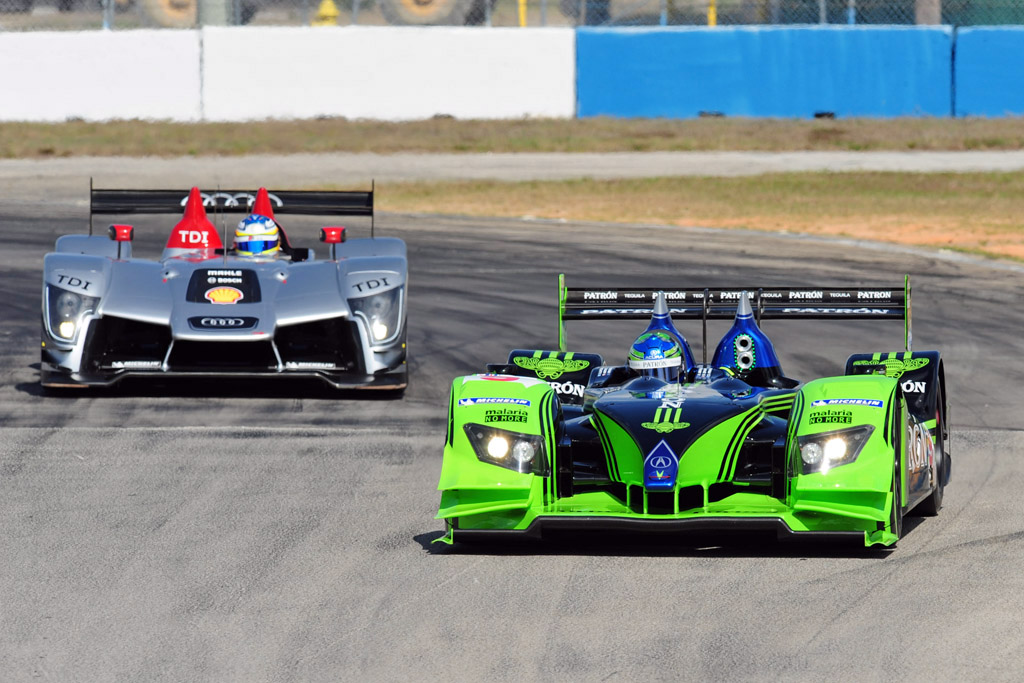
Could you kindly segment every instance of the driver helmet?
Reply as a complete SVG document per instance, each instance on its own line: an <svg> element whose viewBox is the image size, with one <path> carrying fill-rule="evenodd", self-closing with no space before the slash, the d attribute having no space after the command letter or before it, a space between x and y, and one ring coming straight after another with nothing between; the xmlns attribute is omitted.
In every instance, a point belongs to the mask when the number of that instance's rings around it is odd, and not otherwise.
<svg viewBox="0 0 1024 683"><path fill-rule="evenodd" d="M236 254L243 256L255 256L270 255L280 250L280 232L276 223L272 218L256 213L249 215L239 223L235 233L234 243Z"/></svg>
<svg viewBox="0 0 1024 683"><path fill-rule="evenodd" d="M631 347L627 363L631 369L639 372L642 376L655 378L668 382L677 382L683 365L683 350L677 338L668 331L661 330L645 331L638 337Z"/></svg>

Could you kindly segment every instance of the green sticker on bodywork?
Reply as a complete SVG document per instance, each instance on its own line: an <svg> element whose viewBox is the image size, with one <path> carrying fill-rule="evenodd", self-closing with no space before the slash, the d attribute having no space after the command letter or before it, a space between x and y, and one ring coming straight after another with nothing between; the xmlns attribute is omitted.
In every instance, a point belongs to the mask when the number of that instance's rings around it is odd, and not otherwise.
<svg viewBox="0 0 1024 683"><path fill-rule="evenodd" d="M884 360L860 360L852 362L854 366L875 365L881 365L885 367L885 376L896 379L901 377L905 372L919 369L925 366L929 363L930 359L926 358L911 358L903 360L892 358Z"/></svg>
<svg viewBox="0 0 1024 683"><path fill-rule="evenodd" d="M584 369L590 365L589 361L583 360L561 359L552 357L544 358L517 357L512 360L517 365L528 370L533 370L539 378L555 380L567 372L573 372Z"/></svg>
<svg viewBox="0 0 1024 683"><path fill-rule="evenodd" d="M640 425L646 429L651 429L661 433L669 433L678 429L684 429L689 427L690 423L678 420L681 415L681 408L671 409L658 408L655 413L653 422L644 422Z"/></svg>

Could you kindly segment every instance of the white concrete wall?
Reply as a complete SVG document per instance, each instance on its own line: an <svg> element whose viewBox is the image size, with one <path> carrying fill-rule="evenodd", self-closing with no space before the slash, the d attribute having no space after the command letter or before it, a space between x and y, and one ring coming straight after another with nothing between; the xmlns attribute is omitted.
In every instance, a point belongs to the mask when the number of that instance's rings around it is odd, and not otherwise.
<svg viewBox="0 0 1024 683"><path fill-rule="evenodd" d="M209 120L234 120L334 116L390 120L421 119L444 113L459 118L573 117L575 112L575 35L572 29L465 28L461 27L400 28L398 27L260 28L238 27L203 29L204 63L204 113Z"/></svg>
<svg viewBox="0 0 1024 683"><path fill-rule="evenodd" d="M62 121L72 117L88 120L145 119L241 121L271 118L309 118L323 116L393 120L424 119L443 113L461 118L571 117L575 115L575 34L572 29L335 27L313 28L263 27L221 27L190 31L158 30L125 31L0 33L0 120Z"/></svg>
<svg viewBox="0 0 1024 683"><path fill-rule="evenodd" d="M62 121L71 117L93 120L124 119L165 119L188 121L199 119L201 111L199 34L195 31L141 30L127 31L0 33L0 120Z"/></svg>

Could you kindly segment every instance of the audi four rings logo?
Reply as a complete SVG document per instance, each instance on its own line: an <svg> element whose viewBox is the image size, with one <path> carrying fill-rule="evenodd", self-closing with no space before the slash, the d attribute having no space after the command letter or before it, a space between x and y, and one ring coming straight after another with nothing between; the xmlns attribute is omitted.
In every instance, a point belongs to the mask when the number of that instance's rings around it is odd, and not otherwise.
<svg viewBox="0 0 1024 683"><path fill-rule="evenodd" d="M255 327L258 323L258 319L254 317L233 317L205 316L203 317L195 317L189 318L189 324L193 329L202 330L231 330L250 329Z"/></svg>
<svg viewBox="0 0 1024 683"><path fill-rule="evenodd" d="M255 202L255 195L246 192L232 194L224 192L215 192L213 193L200 193L204 207L213 207L217 206L226 208L244 206L252 206ZM273 193L268 193L268 198L274 206L281 207L283 204L282 200ZM187 203L188 195L181 200L180 205L184 207Z"/></svg>
<svg viewBox="0 0 1024 683"><path fill-rule="evenodd" d="M217 318L205 317L200 320L200 325L204 327L241 327L245 325L245 321L241 318Z"/></svg>

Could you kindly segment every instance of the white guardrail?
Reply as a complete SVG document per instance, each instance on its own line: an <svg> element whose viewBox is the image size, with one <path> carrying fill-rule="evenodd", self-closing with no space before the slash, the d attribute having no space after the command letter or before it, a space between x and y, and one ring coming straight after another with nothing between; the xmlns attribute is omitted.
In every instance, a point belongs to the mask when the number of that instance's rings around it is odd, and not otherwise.
<svg viewBox="0 0 1024 683"><path fill-rule="evenodd" d="M0 121L41 121L133 119L188 121L233 121L327 117L409 120L448 114L457 118L500 119L526 117L572 118L575 114L575 33L571 28L519 29L349 27L210 27L199 30L162 30L20 33L0 33L0 81Z"/></svg>

